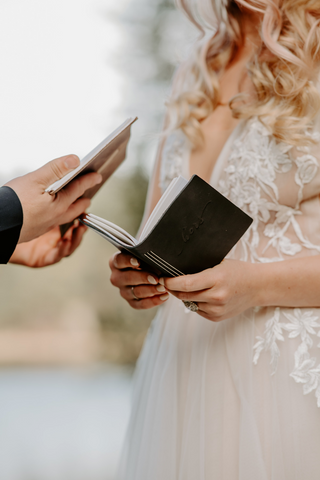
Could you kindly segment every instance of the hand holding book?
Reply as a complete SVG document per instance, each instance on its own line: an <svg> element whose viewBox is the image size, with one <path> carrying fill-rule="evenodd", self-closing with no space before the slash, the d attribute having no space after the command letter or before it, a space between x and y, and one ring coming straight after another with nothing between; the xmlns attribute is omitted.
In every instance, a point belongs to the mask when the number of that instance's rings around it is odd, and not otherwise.
<svg viewBox="0 0 320 480"><path fill-rule="evenodd" d="M129 118L118 127L81 160L79 166L66 175L61 179L49 186L45 191L51 195L55 195L75 179L90 172L98 172L102 177L100 184L86 190L81 197L91 199L125 159L127 146L130 136L131 125L138 119L136 118ZM63 236L73 222L60 226L61 236Z"/></svg>
<svg viewBox="0 0 320 480"><path fill-rule="evenodd" d="M122 251L127 252L139 259L142 265L147 265L148 270L162 276L177 276L196 273L216 265L220 262L250 226L252 219L245 213L195 174L188 183L183 177L175 178L159 201L149 218L138 240L116 225L92 214L85 215L81 220L84 224L95 231Z"/></svg>
<svg viewBox="0 0 320 480"><path fill-rule="evenodd" d="M198 176L194 175L189 182L180 176L174 179L154 209L145 226L139 239L136 239L119 226L93 214L82 215L81 222L105 238L122 252L118 257L118 261L124 265L122 269L135 269L134 275L131 275L131 285L125 285L122 280L114 280L114 284L120 287L121 294L129 301L133 300L141 306L134 291L136 285L139 290L147 289L150 294L150 283L159 302L166 300L165 287L158 284L159 277L178 277L203 271L220 263L225 256L250 226L252 219ZM85 197L91 198L125 158L126 148L130 135L130 126L136 119L128 119L82 160L78 169L49 187L46 191L53 195L79 175L91 171L96 171L102 174L103 180L100 186L85 192ZM114 259L110 265L115 277L121 269ZM63 226L62 233L69 227ZM132 264L135 260L138 264Z"/></svg>
<svg viewBox="0 0 320 480"><path fill-rule="evenodd" d="M120 289L121 294L133 308L150 308L160 304L168 298L167 290L163 284L159 284L160 277L183 277L184 275L197 273L219 264L224 257L252 223L252 219L195 174L188 183L182 176L174 179L152 212L138 240L120 227L106 220L91 214L86 215L80 220L118 248L122 253L113 257L109 264L112 272L111 282ZM199 306L189 301L186 306L197 311Z"/></svg>
<svg viewBox="0 0 320 480"><path fill-rule="evenodd" d="M120 294L129 304L132 307L136 309L148 309L161 304L169 297L165 287L159 284L159 277L140 267L140 263L136 258L129 254L118 252L110 259L109 264L111 272L111 282L115 287L119 288Z"/></svg>
<svg viewBox="0 0 320 480"><path fill-rule="evenodd" d="M185 303L191 303L196 305L197 314L210 321L218 322L235 317L248 309L260 304L260 295L258 285L261 284L261 264L229 259L226 259L215 267L187 277L167 278L160 279L167 291L178 299ZM247 322L250 319L244 317Z"/></svg>

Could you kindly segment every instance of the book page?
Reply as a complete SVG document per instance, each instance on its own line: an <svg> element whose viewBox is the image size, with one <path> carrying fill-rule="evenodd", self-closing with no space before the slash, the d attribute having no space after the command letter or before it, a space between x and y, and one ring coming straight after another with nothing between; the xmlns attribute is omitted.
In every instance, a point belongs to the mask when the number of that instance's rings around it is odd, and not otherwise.
<svg viewBox="0 0 320 480"><path fill-rule="evenodd" d="M170 184L162 196L152 212L144 227L139 239L139 242L142 242L151 232L154 227L159 221L163 214L168 209L175 199L187 184L188 182L184 177L178 176L172 180Z"/></svg>
<svg viewBox="0 0 320 480"><path fill-rule="evenodd" d="M45 191L51 194L55 194L62 188L66 185L81 172L96 158L98 154L110 144L129 126L137 119L135 118L129 118L124 122L109 135L91 151L80 161L80 165L75 169L70 172L61 179L55 182L46 189ZM112 155L112 156L117 154L117 149ZM130 132L127 134L130 135Z"/></svg>
<svg viewBox="0 0 320 480"><path fill-rule="evenodd" d="M116 247L119 248L124 247L122 248L127 248L133 245L129 245L127 242L123 242L113 235L112 234L102 230L96 225L90 221L86 219L80 219L81 222L85 225L93 230Z"/></svg>
<svg viewBox="0 0 320 480"><path fill-rule="evenodd" d="M117 225L109 221L97 216L93 214L87 214L84 218L87 223L93 225L98 230L102 233L110 234L125 244L130 246L134 246L137 244L137 240L127 232L123 229Z"/></svg>
<svg viewBox="0 0 320 480"><path fill-rule="evenodd" d="M93 214L86 214L81 218L84 224L94 229L98 233L111 241L115 246L119 246L117 242L124 246L136 246L138 243L137 239L132 236L119 226L111 222ZM180 176L172 180L169 186L157 204L150 216L143 230L139 240L140 243L149 235L154 227L160 220L162 216L174 201L179 194L188 183L189 182Z"/></svg>

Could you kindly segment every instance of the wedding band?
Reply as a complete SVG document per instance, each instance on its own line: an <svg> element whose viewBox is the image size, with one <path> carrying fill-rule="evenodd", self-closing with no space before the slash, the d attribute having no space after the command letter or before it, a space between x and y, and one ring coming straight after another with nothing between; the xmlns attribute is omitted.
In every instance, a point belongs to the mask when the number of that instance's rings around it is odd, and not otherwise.
<svg viewBox="0 0 320 480"><path fill-rule="evenodd" d="M134 292L134 285L133 287L132 285L131 290L134 300L138 301L141 299L137 297Z"/></svg>
<svg viewBox="0 0 320 480"><path fill-rule="evenodd" d="M199 308L196 302L190 301L183 301L184 304L186 308L193 312L197 312L199 309Z"/></svg>

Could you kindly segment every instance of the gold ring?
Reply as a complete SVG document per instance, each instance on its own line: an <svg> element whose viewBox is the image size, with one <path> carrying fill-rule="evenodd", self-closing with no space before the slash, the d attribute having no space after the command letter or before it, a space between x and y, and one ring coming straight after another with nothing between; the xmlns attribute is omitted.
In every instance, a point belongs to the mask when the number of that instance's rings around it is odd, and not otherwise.
<svg viewBox="0 0 320 480"><path fill-rule="evenodd" d="M131 286L131 290L134 300L138 301L141 299L137 297L134 292L134 286Z"/></svg>

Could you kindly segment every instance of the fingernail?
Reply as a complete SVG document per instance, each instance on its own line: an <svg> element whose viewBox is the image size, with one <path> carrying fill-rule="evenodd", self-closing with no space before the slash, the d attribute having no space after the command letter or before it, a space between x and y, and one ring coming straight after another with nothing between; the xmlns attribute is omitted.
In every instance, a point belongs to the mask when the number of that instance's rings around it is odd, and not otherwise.
<svg viewBox="0 0 320 480"><path fill-rule="evenodd" d="M158 283L155 278L149 275L147 278L148 282L154 285L158 285L156 284Z"/></svg>
<svg viewBox="0 0 320 480"><path fill-rule="evenodd" d="M132 257L130 260L131 265L138 267L140 264L136 258Z"/></svg>
<svg viewBox="0 0 320 480"><path fill-rule="evenodd" d="M101 174L97 174L96 177L97 177L96 184L100 184L102 182L103 178Z"/></svg>
<svg viewBox="0 0 320 480"><path fill-rule="evenodd" d="M159 280L159 283L162 285L164 285L164 278L161 277Z"/></svg>
<svg viewBox="0 0 320 480"><path fill-rule="evenodd" d="M113 258L113 263L116 268L118 268L117 257L118 254L115 254Z"/></svg>
<svg viewBox="0 0 320 480"><path fill-rule="evenodd" d="M161 301L165 301L169 298L169 294L164 294L166 295L161 295L160 297Z"/></svg>
<svg viewBox="0 0 320 480"><path fill-rule="evenodd" d="M66 167L69 169L73 169L79 166L79 159L78 157L74 155L71 155L67 157L64 162Z"/></svg>
<svg viewBox="0 0 320 480"><path fill-rule="evenodd" d="M166 290L164 286L162 285L158 285L156 288L158 292L166 292Z"/></svg>

